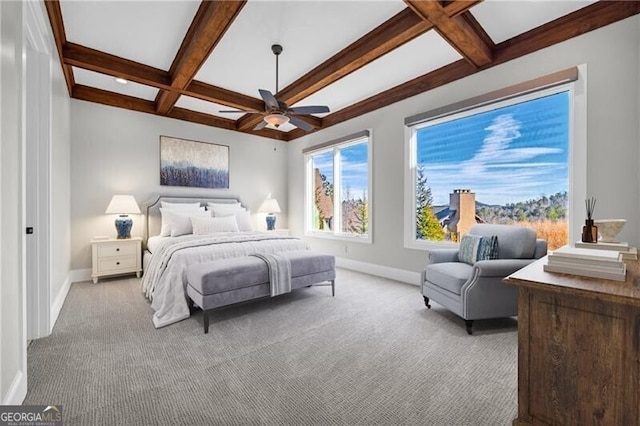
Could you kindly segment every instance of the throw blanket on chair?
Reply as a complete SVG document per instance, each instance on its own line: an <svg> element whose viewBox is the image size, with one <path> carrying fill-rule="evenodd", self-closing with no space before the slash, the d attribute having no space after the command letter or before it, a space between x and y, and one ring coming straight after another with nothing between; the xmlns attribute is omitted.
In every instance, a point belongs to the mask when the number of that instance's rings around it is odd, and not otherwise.
<svg viewBox="0 0 640 426"><path fill-rule="evenodd" d="M261 259L268 265L271 293L271 297L290 292L291 290L291 268L289 259L278 254L260 254L256 253L251 255Z"/></svg>

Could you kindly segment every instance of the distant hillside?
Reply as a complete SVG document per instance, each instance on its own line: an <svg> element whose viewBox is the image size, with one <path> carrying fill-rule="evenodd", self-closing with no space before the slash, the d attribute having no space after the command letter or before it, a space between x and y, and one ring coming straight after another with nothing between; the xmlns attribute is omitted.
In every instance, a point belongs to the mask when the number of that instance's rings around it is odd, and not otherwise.
<svg viewBox="0 0 640 426"><path fill-rule="evenodd" d="M567 191L549 196L544 195L536 199L502 205L492 205L476 201L476 214L485 221L491 223L510 223L514 221L536 221L549 220L553 221L560 220L566 220L568 200ZM449 213L449 205L433 206L434 213L440 219Z"/></svg>

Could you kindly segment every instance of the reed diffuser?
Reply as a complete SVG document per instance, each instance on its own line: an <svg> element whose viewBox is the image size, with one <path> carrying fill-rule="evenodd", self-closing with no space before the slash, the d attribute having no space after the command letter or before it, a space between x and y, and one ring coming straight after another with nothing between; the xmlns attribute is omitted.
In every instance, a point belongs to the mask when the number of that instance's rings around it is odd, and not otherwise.
<svg viewBox="0 0 640 426"><path fill-rule="evenodd" d="M593 215L596 203L596 199L592 196L590 199L586 199L585 203L587 218L585 221L585 224L582 228L582 242L589 243L597 243L598 237L598 227L594 224Z"/></svg>

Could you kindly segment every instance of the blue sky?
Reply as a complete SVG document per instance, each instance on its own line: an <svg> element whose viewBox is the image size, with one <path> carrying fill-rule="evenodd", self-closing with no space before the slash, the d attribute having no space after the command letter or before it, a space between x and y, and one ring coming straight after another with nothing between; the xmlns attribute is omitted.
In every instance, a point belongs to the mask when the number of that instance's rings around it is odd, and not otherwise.
<svg viewBox="0 0 640 426"><path fill-rule="evenodd" d="M445 205L449 203L449 194L455 189L469 189L476 194L476 200L484 203L502 205L567 191L568 187L568 161L569 95L566 91L557 94L419 129L417 137L417 161L424 165L427 177L427 185L431 187L435 205ZM364 190L367 194L367 144L359 144L342 149L341 167L344 187L349 186L353 198L360 198ZM333 183L333 151L313 156L314 166Z"/></svg>
<svg viewBox="0 0 640 426"><path fill-rule="evenodd" d="M352 199L358 199L362 197L363 193L368 196L368 183L367 170L368 148L367 143L361 143L341 149L341 161L342 189L349 187ZM319 168L321 174L326 175L328 181L333 182L333 150L325 153L313 156L313 168Z"/></svg>
<svg viewBox="0 0 640 426"><path fill-rule="evenodd" d="M417 136L417 162L424 165L427 177L427 185L431 187L435 205L449 204L449 194L455 189L469 189L476 194L476 200L484 203L501 205L566 191L568 187L568 163L569 95L567 91L557 94L419 129Z"/></svg>

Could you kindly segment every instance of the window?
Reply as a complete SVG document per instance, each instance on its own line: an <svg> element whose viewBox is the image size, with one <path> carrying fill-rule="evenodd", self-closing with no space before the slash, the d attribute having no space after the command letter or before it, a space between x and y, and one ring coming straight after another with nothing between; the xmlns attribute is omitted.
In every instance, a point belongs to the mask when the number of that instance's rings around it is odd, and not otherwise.
<svg viewBox="0 0 640 426"><path fill-rule="evenodd" d="M545 238L552 249L569 243L570 159L573 90L570 84L559 86L447 114L409 124L408 129L408 195L411 200L406 213L410 226L405 227L407 246L416 247L435 242L456 242L476 223L517 224L535 229L539 238Z"/></svg>
<svg viewBox="0 0 640 426"><path fill-rule="evenodd" d="M370 241L371 228L370 197L370 169L371 159L369 130L304 150L306 166L306 232L315 236L346 237Z"/></svg>

